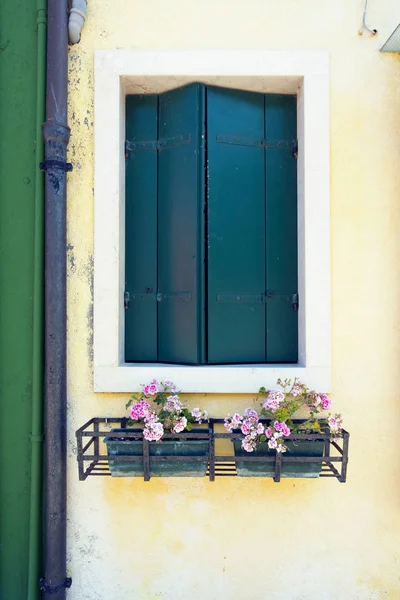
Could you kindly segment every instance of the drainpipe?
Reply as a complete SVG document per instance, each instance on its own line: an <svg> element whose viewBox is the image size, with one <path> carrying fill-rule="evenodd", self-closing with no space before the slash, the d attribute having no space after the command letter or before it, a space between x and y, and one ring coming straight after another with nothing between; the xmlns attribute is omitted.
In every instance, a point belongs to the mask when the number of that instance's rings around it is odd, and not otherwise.
<svg viewBox="0 0 400 600"><path fill-rule="evenodd" d="M42 167L46 172L45 177L45 457L45 505L44 528L45 539L44 562L44 578L40 581L45 600L65 600L67 587L71 586L71 580L66 577L66 172L72 168L66 162L66 154L70 131L67 125L67 76L68 54L68 13L67 0L48 0L47 75L46 102L46 122L42 125L45 144L45 161Z"/></svg>
<svg viewBox="0 0 400 600"><path fill-rule="evenodd" d="M37 87L36 106L36 159L34 237L33 311L32 388L31 460L29 552L28 573L28 600L38 600L40 592L39 587L41 525L42 455L43 429L43 320L43 292L44 258L43 248L44 236L44 178L39 169L39 164L43 159L43 141L41 127L45 117L46 40L46 28L47 24L46 5L46 0L37 0L37 72L36 83Z"/></svg>

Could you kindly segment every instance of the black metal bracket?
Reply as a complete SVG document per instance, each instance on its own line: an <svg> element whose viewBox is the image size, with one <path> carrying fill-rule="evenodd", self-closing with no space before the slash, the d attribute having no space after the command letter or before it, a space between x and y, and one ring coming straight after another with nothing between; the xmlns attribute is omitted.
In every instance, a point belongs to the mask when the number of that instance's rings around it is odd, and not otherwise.
<svg viewBox="0 0 400 600"><path fill-rule="evenodd" d="M218 293L216 296L216 303L231 303L238 304L236 303L253 304L264 304L272 300L277 301L291 302L293 310L297 313L299 306L299 297L297 292L290 295L278 294L273 291L269 290L263 294L232 294Z"/></svg>
<svg viewBox="0 0 400 600"><path fill-rule="evenodd" d="M152 141L138 141L134 139L133 141L125 140L125 155L127 159L129 152L146 151L150 150L155 151L164 150L179 146L185 144L189 144L191 140L191 134L183 134Z"/></svg>
<svg viewBox="0 0 400 600"><path fill-rule="evenodd" d="M69 589L71 587L72 583L72 578L68 577L70 578L65 578L64 582L61 583L57 585L54 585L48 584L44 578L41 578L39 584L40 582L40 590L41 590L50 595L58 593L61 590L65 588L65 589Z"/></svg>
<svg viewBox="0 0 400 600"><path fill-rule="evenodd" d="M332 439L328 430L319 434L301 433L292 434L286 439L296 441L324 441L324 452L322 456L302 457L287 456L277 452L275 456L259 456L250 454L246 456L224 455L216 455L215 441L230 439L231 441L243 439L242 433L238 432L215 431L216 424L221 429L224 422L222 418L210 418L204 433L197 433L185 432L178 434L164 434L165 439L207 439L209 444L207 476L211 482L217 477L228 477L237 476L236 465L237 461L253 463L260 462L271 463L275 466L273 480L278 484L281 480L281 466L287 462L306 463L321 463L320 478L335 478L342 483L346 483L349 443L349 433L344 430L336 439ZM109 467L109 456L100 451L100 440L110 435L110 431L107 426L118 424L123 430L127 425L126 417L119 418L113 417L96 417L91 419L76 431L79 480L84 481L90 476L112 476ZM183 459L188 462L202 461L204 457L194 456L163 456L149 455L149 442L143 439L143 454L138 456L122 455L112 457L113 463L136 462L143 462L143 474L145 482L150 480L150 466L152 462L179 461ZM136 437L143 438L143 434L131 433L124 431L113 431L112 435L114 439ZM107 430L100 430L100 424L106 424ZM269 421L263 418L263 424ZM296 424L303 420L294 420Z"/></svg>
<svg viewBox="0 0 400 600"><path fill-rule="evenodd" d="M286 140L269 140L265 138L258 138L246 136L240 136L228 134L218 134L216 138L217 143L253 147L261 149L274 149L290 151L293 157L297 159L298 153L298 139Z"/></svg>
<svg viewBox="0 0 400 600"><path fill-rule="evenodd" d="M47 160L43 162L41 162L39 166L41 171L46 171L50 168L57 168L62 170L66 172L70 172L74 169L72 163L70 163L58 160Z"/></svg>
<svg viewBox="0 0 400 600"><path fill-rule="evenodd" d="M148 291L137 293L131 293L128 291L124 291L124 308L128 309L131 301L155 301L159 303L172 301L179 300L185 302L192 302L192 292L183 291L163 293L164 292L153 292L151 287Z"/></svg>

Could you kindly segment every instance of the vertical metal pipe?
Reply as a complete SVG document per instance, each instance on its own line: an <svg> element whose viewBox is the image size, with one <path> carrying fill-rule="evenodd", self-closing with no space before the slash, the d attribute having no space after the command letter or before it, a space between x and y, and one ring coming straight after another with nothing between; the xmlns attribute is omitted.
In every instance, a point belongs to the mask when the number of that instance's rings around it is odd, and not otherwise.
<svg viewBox="0 0 400 600"><path fill-rule="evenodd" d="M46 42L47 17L46 12L46 0L37 0L37 75L36 84L37 88L36 111L36 170L35 193L34 242L33 313L32 390L31 466L30 513L29 546L28 585L28 600L38 600L39 596L40 544L41 532L42 447L43 437L43 288L44 264L44 178L39 169L39 164L43 159L43 142L41 126L45 117Z"/></svg>
<svg viewBox="0 0 400 600"><path fill-rule="evenodd" d="M45 146L45 315L45 522L44 581L42 585L45 600L65 600L66 570L66 153L70 132L67 123L68 8L66 0L48 0L47 75L46 102L46 121L43 126Z"/></svg>

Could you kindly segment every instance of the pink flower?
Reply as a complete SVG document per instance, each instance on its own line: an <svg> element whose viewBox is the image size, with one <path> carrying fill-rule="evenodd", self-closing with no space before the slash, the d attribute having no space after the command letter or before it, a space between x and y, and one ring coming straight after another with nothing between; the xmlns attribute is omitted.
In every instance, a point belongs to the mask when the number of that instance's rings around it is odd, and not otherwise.
<svg viewBox="0 0 400 600"><path fill-rule="evenodd" d="M232 418L232 422L236 428L237 427L242 423L242 419L243 420L241 415L235 412Z"/></svg>
<svg viewBox="0 0 400 600"><path fill-rule="evenodd" d="M253 452L256 446L256 441L255 439L248 436L246 436L242 441L242 447L245 451L249 452Z"/></svg>
<svg viewBox="0 0 400 600"><path fill-rule="evenodd" d="M271 438L268 442L268 447L271 449L276 449L278 444L275 438Z"/></svg>
<svg viewBox="0 0 400 600"><path fill-rule="evenodd" d="M262 423L258 423L256 430L256 432L258 435L262 435L264 432L264 427Z"/></svg>
<svg viewBox="0 0 400 600"><path fill-rule="evenodd" d="M271 427L270 426L265 429L265 434L267 438L271 438L273 435L273 431Z"/></svg>
<svg viewBox="0 0 400 600"><path fill-rule="evenodd" d="M250 421L246 419L247 420L243 421L241 428L241 430L244 435L248 435L250 432L252 428L252 425Z"/></svg>
<svg viewBox="0 0 400 600"><path fill-rule="evenodd" d="M150 405L147 401L142 400L131 407L130 411L130 415L131 419L136 420L140 420L138 419L144 418L149 414L150 410Z"/></svg>
<svg viewBox="0 0 400 600"><path fill-rule="evenodd" d="M185 428L187 424L187 419L184 417L179 417L174 420L174 425L173 430L175 433L179 433L183 431Z"/></svg>
<svg viewBox="0 0 400 600"><path fill-rule="evenodd" d="M192 417L193 416L197 423L201 424L203 419L204 420L207 421L208 419L208 415L207 411L202 412L200 408L194 408L191 413Z"/></svg>
<svg viewBox="0 0 400 600"><path fill-rule="evenodd" d="M202 410L201 412L200 408L195 408L191 411L191 415L197 420L201 419L202 414Z"/></svg>
<svg viewBox="0 0 400 600"><path fill-rule="evenodd" d="M235 414L231 417L229 414L224 420L224 425L226 429L230 432L234 429L235 429L239 428L241 424L243 419L241 415L237 413L233 413ZM207 416L208 418L208 413Z"/></svg>
<svg viewBox="0 0 400 600"><path fill-rule="evenodd" d="M321 401L322 408L325 410L327 410L329 409L331 405L331 401L329 397L327 395L323 394L319 394Z"/></svg>
<svg viewBox="0 0 400 600"><path fill-rule="evenodd" d="M328 424L332 433L340 433L342 430L342 423L343 425L342 416L338 413L337 412L334 416L330 416L328 419Z"/></svg>
<svg viewBox="0 0 400 600"><path fill-rule="evenodd" d="M164 433L164 429L162 423L158 422L159 421L155 421L145 425L147 426L144 429L143 434L144 438L149 441L159 441L162 437Z"/></svg>
<svg viewBox="0 0 400 600"><path fill-rule="evenodd" d="M176 386L171 380L168 379L163 382L164 389L167 390L168 390L174 393L177 391L177 387Z"/></svg>
<svg viewBox="0 0 400 600"><path fill-rule="evenodd" d="M149 396L150 395L150 391L149 390L150 386L151 385L147 384L143 386L143 393L145 396Z"/></svg>
<svg viewBox="0 0 400 600"><path fill-rule="evenodd" d="M248 419L254 421L258 421L258 414L255 410L248 408L244 411L244 416Z"/></svg>
<svg viewBox="0 0 400 600"><path fill-rule="evenodd" d="M283 423L282 425L282 429L281 430L284 436L289 436L291 432L290 428L285 424L287 423Z"/></svg>
<svg viewBox="0 0 400 600"><path fill-rule="evenodd" d="M158 393L159 389L158 390L158 385L155 383L151 383L148 387L149 395L154 395Z"/></svg>
<svg viewBox="0 0 400 600"><path fill-rule="evenodd" d="M291 392L291 394L295 397L304 393L304 384L303 384L296 382L293 386Z"/></svg>
<svg viewBox="0 0 400 600"><path fill-rule="evenodd" d="M268 395L263 405L264 408L269 411L273 413L278 409L280 404L284 399L284 395L281 391L277 390L279 391L269 391Z"/></svg>
<svg viewBox="0 0 400 600"><path fill-rule="evenodd" d="M169 412L181 412L183 406L177 395L172 395L174 396L169 396L165 405L165 409Z"/></svg>
<svg viewBox="0 0 400 600"><path fill-rule="evenodd" d="M143 385L143 394L146 396L150 396L155 395L161 391L161 386L159 381L155 379L153 379L149 384Z"/></svg>

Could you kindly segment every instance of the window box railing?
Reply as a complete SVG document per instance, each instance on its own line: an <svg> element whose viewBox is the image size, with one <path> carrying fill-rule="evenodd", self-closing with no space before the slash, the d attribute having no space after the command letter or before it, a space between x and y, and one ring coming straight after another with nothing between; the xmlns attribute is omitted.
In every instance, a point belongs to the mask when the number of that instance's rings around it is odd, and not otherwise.
<svg viewBox="0 0 400 600"><path fill-rule="evenodd" d="M240 476L243 472L243 465L265 465L266 476L272 477L275 482L280 482L282 477L309 477L310 466L314 476L335 478L342 483L346 483L349 442L349 433L345 430L334 440L328 432L313 434L291 434L286 440L300 448L303 442L307 442L309 448L298 456L291 452L264 455L250 453L240 456L215 453L220 441L229 439L233 443L243 438L242 433L227 433L222 430L223 419L210 419L203 432L195 431L176 434L165 434L162 442L147 442L140 431L128 431L127 426L128 418L104 417L94 417L77 430L77 456L80 481L84 481L90 476L108 476L118 474L118 470L129 471L118 467L127 463L131 465L137 477L139 468L145 481L149 481L153 471L153 476L162 476L161 470L156 465L160 463L168 463L171 468L175 462L177 476L185 475L182 464L199 463L208 463L204 472L211 482L217 477ZM163 445L171 440L201 440L206 442L208 446L206 455L194 455L189 451L185 454L176 455L172 454L164 455L158 452L155 456L151 450L151 444L156 444L161 450ZM107 452L105 438L124 441L131 439L136 442L140 441L140 451L134 454L114 454L110 456ZM317 444L321 452L309 452L310 443ZM291 474L290 464L296 465L298 474ZM300 465L309 466L301 473ZM192 471L199 468L193 468L187 476L193 476ZM168 477L174 469L169 468ZM320 470L314 467L320 464Z"/></svg>

